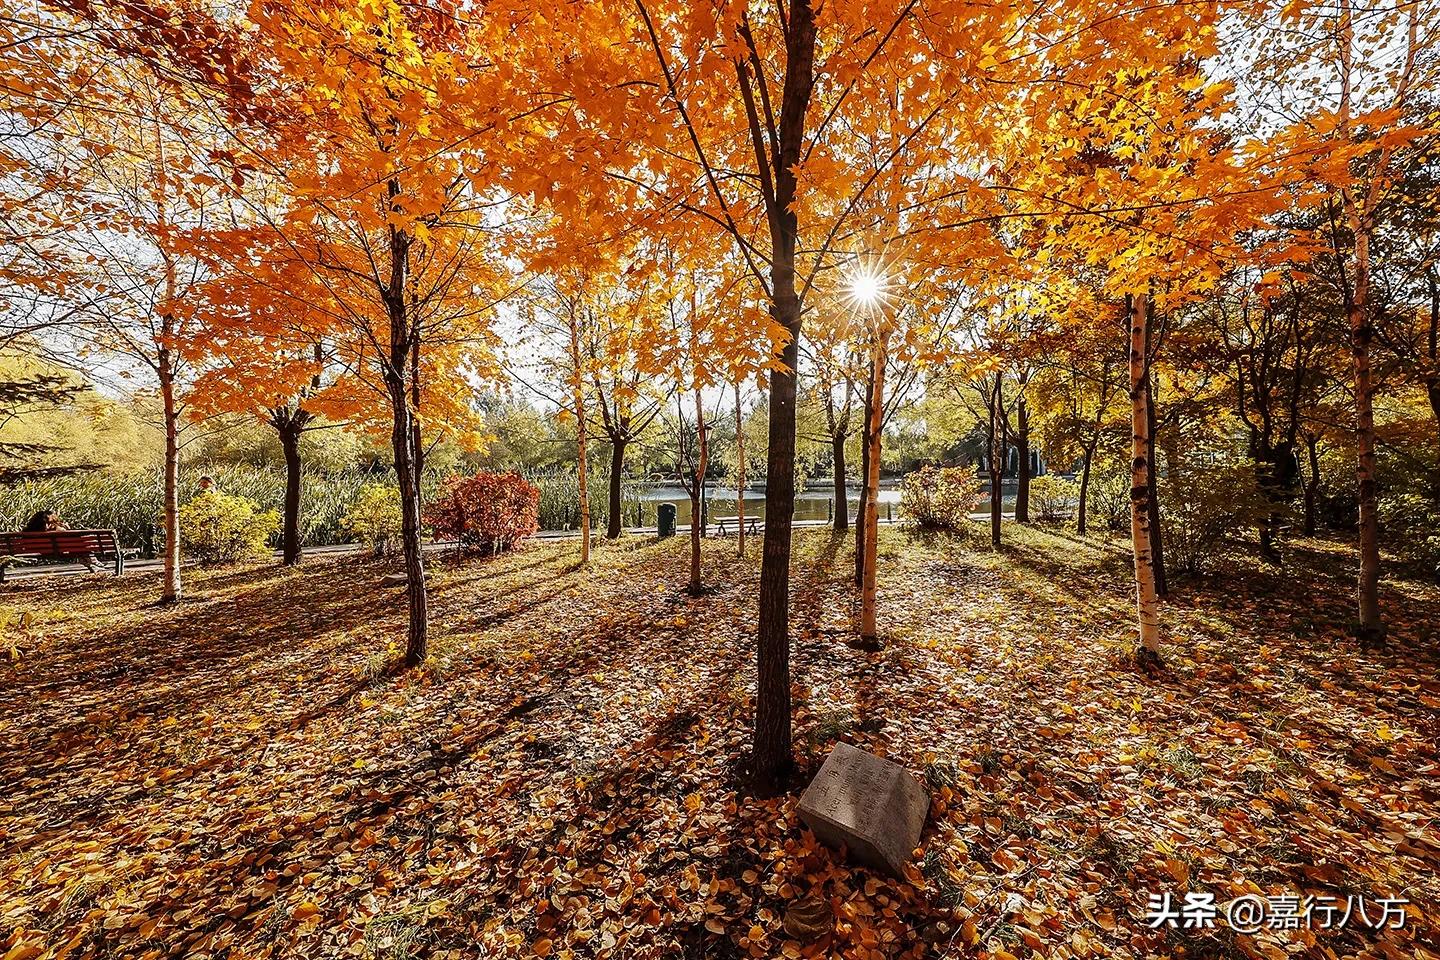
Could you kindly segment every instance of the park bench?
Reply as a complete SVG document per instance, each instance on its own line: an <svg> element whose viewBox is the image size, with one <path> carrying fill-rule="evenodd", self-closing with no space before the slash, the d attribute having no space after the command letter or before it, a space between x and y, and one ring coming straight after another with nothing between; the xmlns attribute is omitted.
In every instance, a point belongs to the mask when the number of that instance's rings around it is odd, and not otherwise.
<svg viewBox="0 0 1440 960"><path fill-rule="evenodd" d="M0 557L18 558L23 557L63 560L68 559L79 560L87 556L112 558L116 577L124 572L125 552L120 548L114 530L71 530L67 529L39 532L0 532ZM4 581L8 564L0 563L0 582Z"/></svg>
<svg viewBox="0 0 1440 960"><path fill-rule="evenodd" d="M727 535L727 523L735 527L735 532L738 533L738 518L731 518L722 518L717 521L717 531L716 536L723 537ZM758 535L758 520L754 517L750 517L745 519L746 531L752 535Z"/></svg>

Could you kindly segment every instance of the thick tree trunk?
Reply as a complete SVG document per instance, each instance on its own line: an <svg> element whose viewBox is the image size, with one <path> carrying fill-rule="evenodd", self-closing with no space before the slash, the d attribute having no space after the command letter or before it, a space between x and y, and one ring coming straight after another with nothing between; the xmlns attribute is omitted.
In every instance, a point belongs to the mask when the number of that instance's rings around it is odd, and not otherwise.
<svg viewBox="0 0 1440 960"><path fill-rule="evenodd" d="M746 474L745 451L741 402L741 387L738 381L734 384L737 469L736 498L737 524L737 555L743 558L745 552L746 534L745 490L747 481Z"/></svg>
<svg viewBox="0 0 1440 960"><path fill-rule="evenodd" d="M789 336L781 355L781 366L771 372L766 524L761 571L757 639L757 702L752 755L756 788L765 793L776 789L793 766L788 631L788 596L794 502L794 470L798 352L803 320L802 303L797 292L795 268L799 234L795 205L797 186L795 171L802 158L806 116L813 91L816 26L811 0L791 0L785 38L786 57L780 109L774 137L777 157L764 167L773 175L774 193L765 203L771 243L771 317ZM760 164L765 154L764 138L757 127L752 136Z"/></svg>
<svg viewBox="0 0 1440 960"><path fill-rule="evenodd" d="M1083 456L1081 478L1079 489L1077 509L1077 533L1082 535L1087 532L1088 501L1088 492L1095 449L1093 445L1085 448Z"/></svg>
<svg viewBox="0 0 1440 960"><path fill-rule="evenodd" d="M833 528L835 532L842 533L848 530L849 524L846 479L845 447L847 436L842 431L832 435L834 509L833 514Z"/></svg>
<svg viewBox="0 0 1440 960"><path fill-rule="evenodd" d="M1150 494L1151 452L1153 448L1149 402L1147 353L1149 312L1147 295L1141 294L1127 300L1130 328L1130 352L1129 356L1132 441L1131 528L1135 575L1138 629L1137 662L1147 668L1159 665L1159 613L1152 552Z"/></svg>
<svg viewBox="0 0 1440 960"><path fill-rule="evenodd" d="M606 537L613 540L621 535L623 523L622 479L627 439L611 434L610 439L611 445L610 474L608 480L608 512Z"/></svg>
<svg viewBox="0 0 1440 960"><path fill-rule="evenodd" d="M1016 436L1017 452L1017 495L1015 509L1015 518L1018 522L1029 523L1029 498L1031 474L1030 463L1030 428L1023 384L1016 400L1017 432Z"/></svg>
<svg viewBox="0 0 1440 960"><path fill-rule="evenodd" d="M179 412L175 390L173 358L170 349L162 347L159 352L159 372L165 433L163 511L165 537L165 550L163 568L162 604L176 604L182 597L178 490L179 448L178 440Z"/></svg>
<svg viewBox="0 0 1440 960"><path fill-rule="evenodd" d="M864 507L865 560L861 588L861 644L866 648L875 649L879 648L876 618L878 519L878 490L884 407L884 388L888 343L887 333L883 332L877 337L870 399L866 424L865 445L868 450L866 496Z"/></svg>
<svg viewBox="0 0 1440 960"><path fill-rule="evenodd" d="M763 537L757 642L757 692L755 728L753 734L753 760L757 786L763 790L775 789L792 766L789 648L788 641L788 594L794 500L794 463L796 420L796 371L800 322L800 304L794 293L791 273L788 297L778 294L774 309L775 320L793 332L781 355L782 367L770 372L768 451L766 477L766 521Z"/></svg>
<svg viewBox="0 0 1440 960"><path fill-rule="evenodd" d="M276 425L284 457L286 470L282 528L282 559L285 566L293 566L299 563L302 555L299 528L302 471L299 444L301 433L300 426L292 422Z"/></svg>

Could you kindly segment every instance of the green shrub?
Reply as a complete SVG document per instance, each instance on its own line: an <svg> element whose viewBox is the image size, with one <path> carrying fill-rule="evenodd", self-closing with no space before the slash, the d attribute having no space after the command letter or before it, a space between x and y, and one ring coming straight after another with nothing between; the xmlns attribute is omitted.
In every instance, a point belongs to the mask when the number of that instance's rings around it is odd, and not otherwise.
<svg viewBox="0 0 1440 960"><path fill-rule="evenodd" d="M267 555L267 541L280 522L275 510L260 511L254 501L247 498L212 490L197 495L180 507L179 515L181 550L183 555L197 560L204 565L231 563Z"/></svg>
<svg viewBox="0 0 1440 960"><path fill-rule="evenodd" d="M1060 519L1076 505L1078 494L1078 486L1076 482L1057 475L1045 475L1031 479L1029 492L1031 509L1040 521L1055 521Z"/></svg>
<svg viewBox="0 0 1440 960"><path fill-rule="evenodd" d="M386 555L398 548L401 539L403 520L399 488L393 484L368 483L359 489L348 511L340 520L340 526L353 540L366 544L377 555Z"/></svg>
<svg viewBox="0 0 1440 960"><path fill-rule="evenodd" d="M929 466L906 475L901 479L901 509L922 527L958 530L968 521L970 513L974 511L982 493L982 482L971 467L940 468Z"/></svg>
<svg viewBox="0 0 1440 960"><path fill-rule="evenodd" d="M1167 566L1189 573L1215 569L1227 554L1235 536L1258 526L1277 508L1262 492L1253 464L1245 463L1187 469L1178 477L1160 478L1161 524Z"/></svg>
<svg viewBox="0 0 1440 960"><path fill-rule="evenodd" d="M1128 530L1130 521L1130 504L1131 476L1126 462L1108 458L1095 460L1087 492L1087 520L1090 526L1098 526L1113 532Z"/></svg>
<svg viewBox="0 0 1440 960"><path fill-rule="evenodd" d="M1440 504L1418 493L1401 493L1384 496L1379 503L1384 545L1407 561L1423 565L1440 573Z"/></svg>

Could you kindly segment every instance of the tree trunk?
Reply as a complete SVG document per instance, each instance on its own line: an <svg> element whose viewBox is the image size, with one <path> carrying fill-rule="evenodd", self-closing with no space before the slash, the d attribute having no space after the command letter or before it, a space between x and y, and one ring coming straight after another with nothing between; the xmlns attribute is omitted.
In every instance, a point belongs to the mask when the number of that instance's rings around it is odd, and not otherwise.
<svg viewBox="0 0 1440 960"><path fill-rule="evenodd" d="M1029 523L1029 496L1031 475L1030 464L1030 428L1023 384L1016 400L1017 430L1017 495L1015 509L1015 518L1018 522Z"/></svg>
<svg viewBox="0 0 1440 960"><path fill-rule="evenodd" d="M1159 665L1159 614L1152 549L1150 494L1150 458L1153 444L1150 432L1152 420L1149 403L1147 350L1149 316L1147 295L1141 294L1127 299L1130 328L1130 351L1129 356L1132 444L1131 528L1135 575L1139 640L1135 653L1138 664L1147 668Z"/></svg>
<svg viewBox="0 0 1440 960"><path fill-rule="evenodd" d="M1077 513L1077 534L1084 535L1087 531L1087 504L1092 465L1095 447L1092 445L1085 448L1083 457L1081 479L1078 496Z"/></svg>
<svg viewBox="0 0 1440 960"><path fill-rule="evenodd" d="M1426 387L1428 399L1437 428L1437 434L1440 434L1440 374L1432 375Z"/></svg>
<svg viewBox="0 0 1440 960"><path fill-rule="evenodd" d="M179 449L178 441L179 413L175 391L173 358L169 348L163 346L158 353L158 366L162 400L165 435L163 507L165 538L164 570L161 604L176 604L182 598L180 556L180 542L178 490Z"/></svg>
<svg viewBox="0 0 1440 960"><path fill-rule="evenodd" d="M1317 530L1317 498L1320 479L1318 453L1319 437L1307 437L1306 442L1308 458L1308 469L1304 493L1304 533L1308 536L1314 536Z"/></svg>
<svg viewBox="0 0 1440 960"><path fill-rule="evenodd" d="M275 422L285 460L286 478L283 509L282 559L285 566L294 566L300 562L302 554L299 529L301 486L301 460L299 448L301 429L293 420L282 422Z"/></svg>
<svg viewBox="0 0 1440 960"><path fill-rule="evenodd" d="M1438 429L1440 426L1440 275L1433 264L1425 269L1427 289L1430 301L1428 331L1426 339L1425 356L1427 361L1426 390L1432 413Z"/></svg>
<svg viewBox="0 0 1440 960"><path fill-rule="evenodd" d="M587 430L579 336L579 321L576 312L572 307L569 326L573 384L573 398L577 420L577 475L580 507L581 547L581 565L588 564L591 550L591 521L588 479L587 448Z"/></svg>
<svg viewBox="0 0 1440 960"><path fill-rule="evenodd" d="M797 186L795 171L801 160L806 115L813 91L816 26L811 0L791 0L785 37L786 61L776 139L778 148L773 166L774 195L766 204L771 244L771 317L789 336L782 351L780 368L771 371L769 450L767 466L767 511L758 606L756 715L752 754L756 788L765 793L776 789L792 767L790 680L788 634L788 595L794 501L794 470L798 353L803 321L802 304L796 289L795 263L799 237L795 205ZM756 153L764 156L763 141L756 130Z"/></svg>
<svg viewBox="0 0 1440 960"><path fill-rule="evenodd" d="M833 530L838 533L847 532L849 525L846 479L845 444L847 438L844 433L832 434L833 476L833 495L834 499L833 520Z"/></svg>
<svg viewBox="0 0 1440 960"><path fill-rule="evenodd" d="M990 410L990 522L992 546L998 548L1002 542L1003 481L1003 471L1007 453L1005 441L1002 375L997 371L991 395Z"/></svg>
<svg viewBox="0 0 1440 960"><path fill-rule="evenodd" d="M1440 276L1433 264L1426 268L1426 279L1430 302L1428 335L1425 355L1427 360L1426 392L1437 429L1437 438L1440 438ZM1436 462L1432 471L1432 496L1440 503L1440 461Z"/></svg>
<svg viewBox="0 0 1440 960"><path fill-rule="evenodd" d="M420 665L426 657L428 641L428 612L420 534L421 521L418 477L415 472L412 418L409 408L403 382L397 380L391 388L392 418L392 447L402 508L402 547L407 580L409 622L404 665L412 668Z"/></svg>
<svg viewBox="0 0 1440 960"><path fill-rule="evenodd" d="M1370 315L1369 229L1355 230L1355 259L1353 292L1347 311L1351 334L1351 346L1355 383L1357 462L1356 472L1359 509L1359 542L1358 617L1357 638L1365 645L1383 645L1386 630L1381 618L1379 603L1380 568L1373 393L1370 346L1375 332Z"/></svg>
<svg viewBox="0 0 1440 960"><path fill-rule="evenodd" d="M699 596L703 591L701 563L702 538L705 530L705 506L703 502L704 485L708 466L708 447L707 426L705 422L701 391L696 388L694 398L697 431L698 457L691 496L692 506L690 572L688 590L691 596Z"/></svg>
<svg viewBox="0 0 1440 960"><path fill-rule="evenodd" d="M878 490L884 407L884 388L888 343L888 332L882 331L877 338L870 399L866 424L865 444L868 451L866 494L864 509L865 560L861 588L861 641L863 648L879 649L876 619L878 520Z"/></svg>
<svg viewBox="0 0 1440 960"><path fill-rule="evenodd" d="M869 444L861 442L861 482L855 527L855 552L854 585L857 590L862 589L866 555L864 514L870 492L871 452ZM867 377L866 389L862 406L863 421L868 427L872 414L872 395L875 372L873 359Z"/></svg>
<svg viewBox="0 0 1440 960"><path fill-rule="evenodd" d="M402 548L406 572L409 615L404 665L412 669L424 663L428 645L428 611L421 540L420 457L420 436L406 382L412 372L418 372L418 331L412 331L406 301L410 237L392 225L389 229L390 276L383 293L388 315L390 340L384 375L392 416L391 440L402 510ZM391 180L388 185L390 200L395 203L400 191L398 180Z"/></svg>
<svg viewBox="0 0 1440 960"><path fill-rule="evenodd" d="M1168 578L1164 559L1160 501L1158 493L1158 473L1155 467L1157 421L1156 406L1154 400L1154 380L1149 359L1152 315L1145 318L1146 355L1144 360L1146 404L1148 421L1147 436L1147 484L1148 488L1147 505L1151 560L1156 596L1163 599L1168 593ZM1144 303L1149 310L1148 296Z"/></svg>
<svg viewBox="0 0 1440 960"><path fill-rule="evenodd" d="M737 466L736 500L737 520L737 556L744 557L746 538L745 521L745 498L746 476L745 451L741 402L741 387L738 379L734 386Z"/></svg>
<svg viewBox="0 0 1440 960"><path fill-rule="evenodd" d="M790 295L774 304L775 319L793 333L781 354L782 367L770 372L768 450L766 476L766 521L763 538L757 642L757 693L753 751L756 782L761 789L775 789L792 766L788 626L788 593L794 499L794 463L796 420L796 366L798 362L799 302L793 294L793 272Z"/></svg>
<svg viewBox="0 0 1440 960"><path fill-rule="evenodd" d="M580 563L585 564L589 562L591 547L591 516L589 496L586 430L583 415L578 427L577 446L577 469L578 491L580 502L581 554Z"/></svg>
<svg viewBox="0 0 1440 960"><path fill-rule="evenodd" d="M612 448L608 484L608 496L607 539L616 539L621 535L623 523L622 477L624 466L625 452L628 440L612 434L610 438Z"/></svg>

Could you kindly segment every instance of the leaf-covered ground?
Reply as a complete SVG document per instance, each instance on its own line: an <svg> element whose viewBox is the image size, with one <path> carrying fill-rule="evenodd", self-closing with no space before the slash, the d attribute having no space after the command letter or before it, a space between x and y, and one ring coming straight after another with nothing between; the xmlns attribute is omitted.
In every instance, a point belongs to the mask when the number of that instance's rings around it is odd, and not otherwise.
<svg viewBox="0 0 1440 960"><path fill-rule="evenodd" d="M1436 647L1440 589L1406 580L1386 584L1391 648L1364 655L1343 634L1351 606L1350 561L1342 544L1302 542L1283 575L1238 564L1227 577L1179 584L1167 609L1167 674L1150 679L1129 668L1128 556L1119 545L1052 532L1015 530L1006 549L882 529L881 604L887 647L876 655L849 648L851 552L823 530L799 535L793 589L799 785L841 738L923 771L935 799L908 883L847 866L798 825L795 794L763 801L748 794L737 762L746 745L757 563L732 560L733 542L707 541L708 596L684 596L683 542L636 540L601 547L591 570L576 569L574 542L539 544L499 560L436 564L433 572L433 661L422 674L388 674L404 614L400 592L379 585L385 566L352 556L312 561L296 572L266 567L195 574L183 606L158 610L154 576L57 579L9 587L11 662L0 668L0 957L512 957L719 958L744 957L1437 956L1440 693ZM1409 897L1406 930L1162 931L1143 923L1147 891Z"/></svg>

